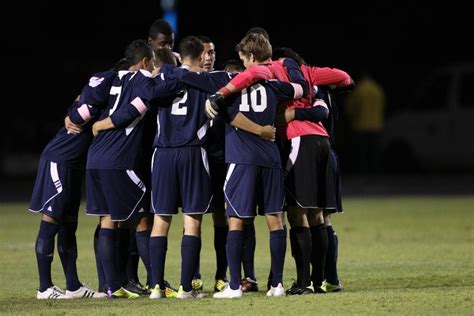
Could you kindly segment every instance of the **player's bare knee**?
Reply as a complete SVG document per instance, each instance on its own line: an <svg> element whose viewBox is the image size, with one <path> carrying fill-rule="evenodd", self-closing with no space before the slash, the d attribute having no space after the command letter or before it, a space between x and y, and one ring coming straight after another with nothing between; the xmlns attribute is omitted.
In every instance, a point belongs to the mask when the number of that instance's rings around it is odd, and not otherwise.
<svg viewBox="0 0 474 316"><path fill-rule="evenodd" d="M55 224L56 224L60 223L54 218L50 216L43 214L41 220L47 222Z"/></svg>
<svg viewBox="0 0 474 316"><path fill-rule="evenodd" d="M228 221L229 223L229 230L238 230L242 231L243 230L244 220L240 218L236 217L229 217Z"/></svg>
<svg viewBox="0 0 474 316"><path fill-rule="evenodd" d="M310 226L316 226L324 223L324 221L323 210L318 208L319 209L314 209L308 210L307 215L308 222Z"/></svg>
<svg viewBox="0 0 474 316"><path fill-rule="evenodd" d="M151 228L151 225L150 220L148 216L142 216L138 221L136 225L136 231L139 232L147 230Z"/></svg>
<svg viewBox="0 0 474 316"><path fill-rule="evenodd" d="M269 214L265 216L267 224L268 227L270 231L281 230L283 229L283 214Z"/></svg>
<svg viewBox="0 0 474 316"><path fill-rule="evenodd" d="M112 222L111 216L101 216L100 220L100 224L101 228L110 229L114 229L116 228L116 224L113 220Z"/></svg>
<svg viewBox="0 0 474 316"><path fill-rule="evenodd" d="M171 224L173 216L165 216L155 215L154 217L152 229L151 233L151 237L156 237L167 236L168 234L169 228Z"/></svg>
<svg viewBox="0 0 474 316"><path fill-rule="evenodd" d="M184 234L187 235L196 236L200 236L201 232L201 227L202 215L186 215L186 213L183 217L184 227Z"/></svg>

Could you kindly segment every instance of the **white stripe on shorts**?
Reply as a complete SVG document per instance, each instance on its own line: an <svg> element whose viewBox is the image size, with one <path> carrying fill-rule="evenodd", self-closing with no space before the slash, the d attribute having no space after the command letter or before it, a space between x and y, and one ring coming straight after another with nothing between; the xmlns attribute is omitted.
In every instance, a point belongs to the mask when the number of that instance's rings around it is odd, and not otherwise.
<svg viewBox="0 0 474 316"><path fill-rule="evenodd" d="M296 137L291 139L291 151L289 155L289 158L286 165L285 172L285 176L287 175L292 168L297 158L299 150L301 139L300 137Z"/></svg>

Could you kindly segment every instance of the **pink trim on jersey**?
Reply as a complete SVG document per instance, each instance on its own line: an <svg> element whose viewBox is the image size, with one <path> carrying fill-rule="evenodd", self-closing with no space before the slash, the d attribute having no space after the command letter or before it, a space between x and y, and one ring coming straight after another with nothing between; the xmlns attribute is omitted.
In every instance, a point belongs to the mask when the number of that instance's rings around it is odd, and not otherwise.
<svg viewBox="0 0 474 316"><path fill-rule="evenodd" d="M131 103L138 111L141 114L145 113L148 109L147 108L143 102L139 97L136 97L135 99L131 101Z"/></svg>
<svg viewBox="0 0 474 316"><path fill-rule="evenodd" d="M313 103L313 107L319 106L326 107L324 108L328 109L328 107L324 100L320 99L318 99Z"/></svg>
<svg viewBox="0 0 474 316"><path fill-rule="evenodd" d="M303 95L303 90L301 85L299 84L292 83L290 82L294 89L294 95L293 99L298 99L302 97Z"/></svg>
<svg viewBox="0 0 474 316"><path fill-rule="evenodd" d="M77 109L77 110L82 119L87 122L89 119L90 121L91 116L88 105L86 104L84 104Z"/></svg>

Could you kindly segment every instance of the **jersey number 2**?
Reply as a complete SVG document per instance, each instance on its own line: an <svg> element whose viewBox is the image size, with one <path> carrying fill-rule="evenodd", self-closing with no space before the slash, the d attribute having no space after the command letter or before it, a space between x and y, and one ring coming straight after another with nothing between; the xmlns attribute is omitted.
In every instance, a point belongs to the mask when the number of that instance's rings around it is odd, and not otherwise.
<svg viewBox="0 0 474 316"><path fill-rule="evenodd" d="M171 114L174 115L186 115L187 113L187 106L184 106L180 107L180 105L185 103L187 100L188 96L188 92L186 90L184 94L181 98L181 96L177 97L173 100L171 111Z"/></svg>

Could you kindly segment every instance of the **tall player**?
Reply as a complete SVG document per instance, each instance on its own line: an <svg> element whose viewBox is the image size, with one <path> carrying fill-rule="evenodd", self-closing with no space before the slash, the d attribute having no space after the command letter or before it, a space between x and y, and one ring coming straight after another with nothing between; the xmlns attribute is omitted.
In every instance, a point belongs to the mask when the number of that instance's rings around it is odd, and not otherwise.
<svg viewBox="0 0 474 316"><path fill-rule="evenodd" d="M104 293L96 292L81 283L78 278L76 265L77 251L76 232L81 193L81 181L85 165L87 150L92 140L91 128L92 122L82 126L73 124L68 115L66 122L70 128L69 132L64 126L48 144L43 151L40 161L38 171L30 205L30 211L43 213L35 248L40 280L40 284L37 294L37 299L60 299L88 297L93 298L106 297ZM70 108L69 113L70 117L79 117L79 123L88 123L88 106L99 106L106 102L103 92L109 90L112 80L116 75L116 71L107 71L93 76L82 90L81 94ZM52 283L51 274L51 266L54 250L54 240L57 233L58 237L58 250L66 279L66 291L64 292Z"/></svg>

